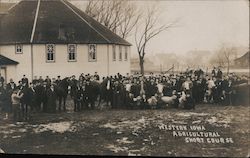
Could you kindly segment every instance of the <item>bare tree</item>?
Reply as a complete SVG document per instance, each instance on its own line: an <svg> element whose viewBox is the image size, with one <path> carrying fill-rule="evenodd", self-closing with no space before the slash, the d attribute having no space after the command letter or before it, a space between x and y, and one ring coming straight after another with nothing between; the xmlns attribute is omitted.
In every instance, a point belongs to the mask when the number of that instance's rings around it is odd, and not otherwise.
<svg viewBox="0 0 250 158"><path fill-rule="evenodd" d="M232 57L237 53L234 47L228 46L227 46L224 44L222 44L219 49L215 52L211 60L209 61L213 64L217 64L217 66L223 67L227 69L227 74L229 73L230 67L232 63Z"/></svg>
<svg viewBox="0 0 250 158"><path fill-rule="evenodd" d="M86 7L85 12L99 22L115 33L126 39L128 37L138 21L140 17L139 9L136 6L132 1L118 0L89 0Z"/></svg>
<svg viewBox="0 0 250 158"><path fill-rule="evenodd" d="M160 25L158 24L159 20L159 16L157 14L157 7L155 6L148 8L146 12L146 15L141 19L142 21L138 22L142 25L138 25L136 26L135 35L135 40L138 56L139 54L139 58L140 64L141 74L144 74L144 59L146 52L146 46L148 45L152 38L153 38L158 35L162 32L172 27L174 27L177 22L177 20L175 21L173 21L167 24ZM140 33L139 31L140 29Z"/></svg>

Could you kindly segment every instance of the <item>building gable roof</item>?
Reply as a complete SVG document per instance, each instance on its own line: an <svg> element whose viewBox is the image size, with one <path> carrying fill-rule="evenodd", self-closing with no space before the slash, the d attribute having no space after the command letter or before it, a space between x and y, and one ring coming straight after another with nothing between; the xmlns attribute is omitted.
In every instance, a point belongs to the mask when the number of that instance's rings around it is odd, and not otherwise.
<svg viewBox="0 0 250 158"><path fill-rule="evenodd" d="M0 66L3 65L16 65L19 63L17 62L2 55L0 55Z"/></svg>
<svg viewBox="0 0 250 158"><path fill-rule="evenodd" d="M250 51L247 52L242 56L234 60L237 61L241 61L247 59L245 60L250 60Z"/></svg>
<svg viewBox="0 0 250 158"><path fill-rule="evenodd" d="M86 44L90 43L101 44L112 44L131 45L131 44L114 33L101 24L67 1L65 0L42 0L38 1L30 0L23 0L10 10L8 14L4 15L1 20L0 29L0 44L27 43L34 43L38 44L53 43L57 44L64 43L82 43ZM36 12L38 13L36 18ZM38 5L39 1L41 3Z"/></svg>

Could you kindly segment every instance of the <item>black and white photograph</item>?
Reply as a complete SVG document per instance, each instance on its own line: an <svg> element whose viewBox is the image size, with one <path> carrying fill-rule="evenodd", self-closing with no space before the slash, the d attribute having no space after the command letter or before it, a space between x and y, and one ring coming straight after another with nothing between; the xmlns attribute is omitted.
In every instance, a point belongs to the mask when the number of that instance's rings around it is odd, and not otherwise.
<svg viewBox="0 0 250 158"><path fill-rule="evenodd" d="M250 72L249 14L250 4L249 0L0 0L0 156L16 155L49 156L139 156L162 157L250 157L250 152L250 92Z"/></svg>

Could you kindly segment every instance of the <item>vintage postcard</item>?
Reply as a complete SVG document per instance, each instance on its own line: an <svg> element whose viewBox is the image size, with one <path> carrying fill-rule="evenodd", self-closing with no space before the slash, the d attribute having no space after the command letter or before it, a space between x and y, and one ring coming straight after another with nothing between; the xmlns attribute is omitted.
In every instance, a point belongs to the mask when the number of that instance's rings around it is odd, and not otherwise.
<svg viewBox="0 0 250 158"><path fill-rule="evenodd" d="M161 0L18 0L0 0L0 156L6 156L10 154L67 155L122 156L207 157L250 157L249 122L249 90L250 86L249 65L249 11L250 5L248 0Z"/></svg>

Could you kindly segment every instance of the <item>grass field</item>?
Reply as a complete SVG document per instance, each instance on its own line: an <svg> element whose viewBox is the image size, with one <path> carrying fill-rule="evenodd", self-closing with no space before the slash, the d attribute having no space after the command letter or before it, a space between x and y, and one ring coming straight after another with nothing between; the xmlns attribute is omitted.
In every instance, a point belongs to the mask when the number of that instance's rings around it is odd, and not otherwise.
<svg viewBox="0 0 250 158"><path fill-rule="evenodd" d="M189 111L178 109L140 110L92 110L76 113L70 111L66 113L48 114L34 114L31 122L22 122L15 124L2 120L1 114L0 129L0 147L5 153L38 154L96 155L123 155L160 156L211 156L218 157L222 156L227 157L249 157L249 135L249 106L228 106L208 105L197 105L196 110ZM187 142L188 137L174 136L173 132L178 130L161 129L162 125L168 125L185 126L188 128L192 126L202 127L201 132L217 132L225 142L218 142L211 143L211 139L204 138L205 142ZM198 140L196 136L193 140ZM230 141L226 142L227 137ZM188 131L198 131L192 130L188 129Z"/></svg>

